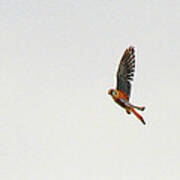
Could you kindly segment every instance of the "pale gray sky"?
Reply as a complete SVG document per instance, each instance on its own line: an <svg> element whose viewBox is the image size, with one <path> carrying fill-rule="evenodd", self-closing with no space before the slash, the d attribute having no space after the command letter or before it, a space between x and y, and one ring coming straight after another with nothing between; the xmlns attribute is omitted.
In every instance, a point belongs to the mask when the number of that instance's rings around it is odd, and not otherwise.
<svg viewBox="0 0 180 180"><path fill-rule="evenodd" d="M5 180L112 180L165 180L180 179L180 139L180 118L179 114L180 100L179 94L180 90L180 82L179 77L180 71L180 1L158 0L139 0L135 1L109 0L95 1L85 0L47 0L29 1L17 0L13 1L1 0L0 5L0 32L1 36L0 45L0 158L0 179ZM135 80L133 84L131 102L138 105L145 105L147 109L142 114L147 123L146 127L133 116L127 115L123 109L115 104L107 94L107 90L115 85L115 75L118 63L123 51L130 45L136 46L136 67Z"/></svg>

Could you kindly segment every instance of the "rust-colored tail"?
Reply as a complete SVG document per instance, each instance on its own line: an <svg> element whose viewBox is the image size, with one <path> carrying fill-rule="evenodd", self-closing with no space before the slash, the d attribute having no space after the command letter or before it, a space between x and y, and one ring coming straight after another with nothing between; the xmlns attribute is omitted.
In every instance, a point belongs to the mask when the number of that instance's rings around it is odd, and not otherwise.
<svg viewBox="0 0 180 180"><path fill-rule="evenodd" d="M133 109L131 109L131 110L136 117L145 125L146 124L142 116L139 114Z"/></svg>

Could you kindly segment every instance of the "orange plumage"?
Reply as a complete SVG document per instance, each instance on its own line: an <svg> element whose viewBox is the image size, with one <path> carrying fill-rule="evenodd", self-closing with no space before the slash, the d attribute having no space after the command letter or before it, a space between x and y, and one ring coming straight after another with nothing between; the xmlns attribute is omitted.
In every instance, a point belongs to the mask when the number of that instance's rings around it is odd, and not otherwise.
<svg viewBox="0 0 180 180"><path fill-rule="evenodd" d="M135 52L134 47L130 46L130 47L126 49L120 61L120 62L117 73L117 85L116 89L109 89L108 94L112 96L113 100L118 104L125 109L128 114L132 113L131 112L144 124L145 124L145 122L142 116L135 111L135 109L143 111L146 108L144 107L136 106L131 104L129 101L131 90L131 85L130 81L132 81L134 76L135 66Z"/></svg>

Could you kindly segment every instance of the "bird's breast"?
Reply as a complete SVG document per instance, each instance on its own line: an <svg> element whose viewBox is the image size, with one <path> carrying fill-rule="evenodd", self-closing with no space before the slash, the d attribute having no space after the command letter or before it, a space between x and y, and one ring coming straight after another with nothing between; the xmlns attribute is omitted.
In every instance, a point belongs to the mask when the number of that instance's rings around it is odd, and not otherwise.
<svg viewBox="0 0 180 180"><path fill-rule="evenodd" d="M116 95L113 96L114 101L121 106L121 107L126 108L126 106L123 100L120 99L123 99L127 101L129 100L128 96L121 91L120 90L116 90Z"/></svg>
<svg viewBox="0 0 180 180"><path fill-rule="evenodd" d="M126 108L126 106L124 102L122 101L120 100L122 99L117 99L115 102L121 106L121 107Z"/></svg>
<svg viewBox="0 0 180 180"><path fill-rule="evenodd" d="M116 90L116 95L114 96L115 98L116 99L120 98L124 99L128 101L129 99L127 95L123 92L120 90Z"/></svg>

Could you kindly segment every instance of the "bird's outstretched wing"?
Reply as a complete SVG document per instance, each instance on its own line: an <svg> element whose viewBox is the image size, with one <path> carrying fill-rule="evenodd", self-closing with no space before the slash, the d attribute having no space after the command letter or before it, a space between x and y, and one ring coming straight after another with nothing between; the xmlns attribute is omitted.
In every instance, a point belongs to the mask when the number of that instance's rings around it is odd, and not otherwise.
<svg viewBox="0 0 180 180"><path fill-rule="evenodd" d="M131 89L131 85L130 81L134 80L133 79L135 68L135 52L134 47L130 46L130 47L126 49L122 57L118 68L117 75L117 89L120 90L125 93L128 97L128 98L130 97Z"/></svg>

